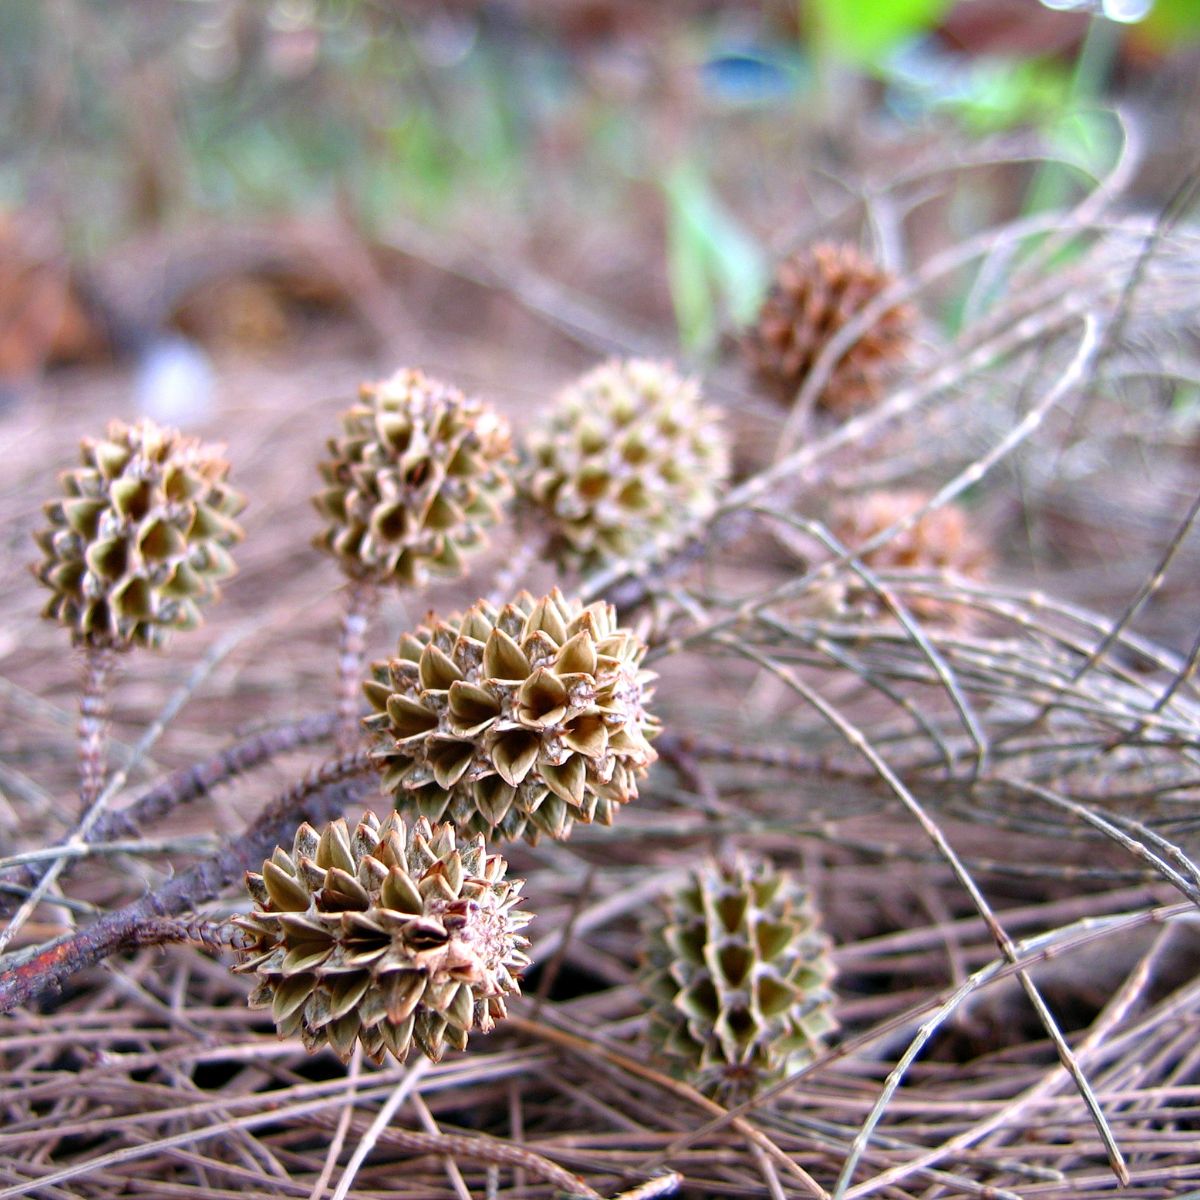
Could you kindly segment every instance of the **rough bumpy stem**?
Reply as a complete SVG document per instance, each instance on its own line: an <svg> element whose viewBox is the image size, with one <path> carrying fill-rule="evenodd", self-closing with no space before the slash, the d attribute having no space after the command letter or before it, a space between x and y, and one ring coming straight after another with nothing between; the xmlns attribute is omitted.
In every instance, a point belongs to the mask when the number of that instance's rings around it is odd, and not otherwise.
<svg viewBox="0 0 1200 1200"><path fill-rule="evenodd" d="M339 754L351 754L359 742L360 730L359 724L361 687L363 677L366 646L366 633L378 600L378 587L373 582L358 580L348 584L346 608L343 616L339 644L338 671L338 702L339 720L337 742Z"/></svg>
<svg viewBox="0 0 1200 1200"><path fill-rule="evenodd" d="M129 905L109 913L78 932L68 935L0 974L0 1014L30 1001L48 989L60 987L71 975L125 949L161 941L180 941L179 923L162 920L190 911L213 898L247 871L258 867L279 843L290 840L299 823L323 824L361 800L374 781L360 778L373 772L366 754L348 757L326 764L272 802L250 826L225 843L219 852L178 874Z"/></svg>
<svg viewBox="0 0 1200 1200"><path fill-rule="evenodd" d="M110 691L115 655L113 648L88 646L85 650L84 679L79 705L78 744L81 807L85 812L101 792L107 769L105 745Z"/></svg>
<svg viewBox="0 0 1200 1200"><path fill-rule="evenodd" d="M258 732L230 745L209 759L178 770L150 787L126 808L105 813L88 832L84 840L88 843L97 843L116 838L137 836L142 828L161 822L177 807L206 795L214 788L282 754L329 738L335 733L338 715L329 711ZM0 871L0 886L19 895L37 887L47 864L32 864ZM0 896L0 916L8 915L19 901L12 895Z"/></svg>

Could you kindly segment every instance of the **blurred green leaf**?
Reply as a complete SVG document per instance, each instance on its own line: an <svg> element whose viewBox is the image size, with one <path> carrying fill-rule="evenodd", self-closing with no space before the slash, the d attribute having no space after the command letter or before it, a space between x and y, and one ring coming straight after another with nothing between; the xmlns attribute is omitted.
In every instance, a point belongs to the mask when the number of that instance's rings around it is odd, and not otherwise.
<svg viewBox="0 0 1200 1200"><path fill-rule="evenodd" d="M1049 130L1052 143L1059 152L1063 161L1076 166L1097 178L1111 168L1118 152L1120 128L1111 111L1100 109L1064 112Z"/></svg>
<svg viewBox="0 0 1200 1200"><path fill-rule="evenodd" d="M1151 12L1138 27L1138 36L1150 41L1163 50L1179 48L1180 43L1200 41L1200 2L1196 0L1156 0Z"/></svg>
<svg viewBox="0 0 1200 1200"><path fill-rule="evenodd" d="M1043 121L1061 113L1069 98L1071 87L1071 71L1060 62L1034 59L1020 60L984 59L973 65L967 77L968 86L943 105L960 119L969 130L980 134L1009 128L1022 123Z"/></svg>
<svg viewBox="0 0 1200 1200"><path fill-rule="evenodd" d="M1174 386L1170 407L1173 413L1191 425L1200 424L1200 388L1182 381L1177 381Z"/></svg>
<svg viewBox="0 0 1200 1200"><path fill-rule="evenodd" d="M1109 110L1076 110L1064 112L1045 126L1045 133L1058 156L1047 160L1039 168L1029 188L1023 209L1027 213L1053 210L1071 202L1111 168L1119 151L1121 137L1120 126Z"/></svg>
<svg viewBox="0 0 1200 1200"><path fill-rule="evenodd" d="M953 0L811 0L819 42L831 53L838 57L862 64L877 64L892 49L907 38L934 28L952 5Z"/></svg>
<svg viewBox="0 0 1200 1200"><path fill-rule="evenodd" d="M681 341L688 349L701 350L713 344L722 316L726 313L741 323L755 314L766 285L767 269L763 252L715 197L704 175L692 164L682 164L670 173L664 182L668 204L668 276Z"/></svg>

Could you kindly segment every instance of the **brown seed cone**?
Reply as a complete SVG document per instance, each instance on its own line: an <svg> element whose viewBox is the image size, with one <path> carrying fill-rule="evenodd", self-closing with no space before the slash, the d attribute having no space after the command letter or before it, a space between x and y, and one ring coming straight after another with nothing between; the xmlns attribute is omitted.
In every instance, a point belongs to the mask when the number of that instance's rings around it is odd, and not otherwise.
<svg viewBox="0 0 1200 1200"><path fill-rule="evenodd" d="M298 829L290 852L278 847L260 873L247 873L247 885L257 910L233 922L245 932L234 971L255 974L259 982L250 997L251 1007L270 1008L281 1037L299 1035L310 1052L327 1044L342 1061L347 1061L357 1040L375 1063L390 1052L403 1062L413 1045L432 1060L439 1061L447 1044L463 1050L470 1031L488 1032L506 1013L504 997L519 993L517 974L529 963L520 931L532 916L515 908L524 881L505 881L505 859L485 853L482 836L458 846L454 828L419 819L410 830L395 812L380 821L367 811L352 834L340 818L319 833L306 823Z"/></svg>
<svg viewBox="0 0 1200 1200"><path fill-rule="evenodd" d="M937 574L949 573L969 579L981 579L986 575L990 557L981 538L972 527L966 510L949 502L922 515L914 525L862 556L863 564L874 570ZM931 494L920 490L879 491L843 501L835 507L831 520L832 532L850 550L863 545L893 525L910 517L931 500ZM962 618L957 608L933 597L905 598L910 611L926 619L955 623ZM860 602L870 603L870 596L864 592Z"/></svg>
<svg viewBox="0 0 1200 1200"><path fill-rule="evenodd" d="M80 466L60 476L66 496L44 505L50 526L35 537L46 558L34 571L53 594L42 614L67 626L75 643L101 649L123 649L135 644L160 646L172 630L191 628L200 623L199 605L219 596L217 584L236 570L227 549L244 536L234 518L246 504L243 497L225 483L229 468L219 449L145 419L134 424L112 421L104 439L83 439Z"/></svg>
<svg viewBox="0 0 1200 1200"><path fill-rule="evenodd" d="M318 465L326 487L314 497L314 505L328 524L313 544L334 556L351 579L422 587L430 574L459 575L464 555L485 546L484 529L496 522L511 490L508 466L512 453L508 423L488 405L413 369L404 369L383 382L362 387L359 402L342 414L342 435L328 440L330 459Z"/></svg>
<svg viewBox="0 0 1200 1200"><path fill-rule="evenodd" d="M431 820L448 819L464 832L534 842L543 834L564 839L575 822L610 824L618 807L637 797L637 782L657 756L648 741L658 724L646 711L653 676L640 667L647 647L632 631L618 627L615 609L599 601L585 607L555 591L537 601L524 591L500 611L485 601L442 622L431 614L428 625L402 637L395 658L375 664L364 688L374 713L363 721L373 736L373 758L381 773L381 785L402 813L417 812Z"/></svg>
<svg viewBox="0 0 1200 1200"><path fill-rule="evenodd" d="M852 245L821 243L797 252L782 262L755 325L745 336L744 345L753 370L785 403L790 403L833 336L895 280ZM914 338L915 312L909 305L899 304L884 311L836 363L818 398L819 406L842 417L879 401L890 375L906 356Z"/></svg>

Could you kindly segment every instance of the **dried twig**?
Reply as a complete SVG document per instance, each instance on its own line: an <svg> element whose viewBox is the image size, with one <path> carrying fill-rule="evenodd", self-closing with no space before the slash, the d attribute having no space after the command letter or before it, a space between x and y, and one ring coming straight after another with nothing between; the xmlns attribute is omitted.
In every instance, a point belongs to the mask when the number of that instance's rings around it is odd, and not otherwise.
<svg viewBox="0 0 1200 1200"><path fill-rule="evenodd" d="M192 909L218 896L223 889L262 862L279 842L287 842L300 821L325 822L366 793L369 785L360 779L370 767L366 756L353 756L322 766L270 804L249 828L229 840L219 853L191 868L135 902L105 916L9 968L0 979L0 1014L29 1002L48 989L58 987L73 974L131 946L145 944L146 929L154 923ZM170 927L159 927L167 935Z"/></svg>
<svg viewBox="0 0 1200 1200"><path fill-rule="evenodd" d="M286 752L327 739L334 733L337 715L326 713L290 722L253 734L234 743L209 759L175 771L145 791L124 809L104 812L82 835L81 844L88 845L136 834L140 829L157 826L176 808L208 794L216 787ZM24 889L34 889L42 877L35 866L0 873L0 881ZM9 899L0 896L0 913L5 912Z"/></svg>

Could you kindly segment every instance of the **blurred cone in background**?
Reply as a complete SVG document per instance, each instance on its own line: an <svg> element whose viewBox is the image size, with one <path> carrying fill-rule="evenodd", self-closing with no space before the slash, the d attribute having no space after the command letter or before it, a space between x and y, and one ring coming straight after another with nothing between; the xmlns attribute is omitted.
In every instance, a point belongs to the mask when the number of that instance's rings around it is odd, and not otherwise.
<svg viewBox="0 0 1200 1200"><path fill-rule="evenodd" d="M36 375L47 366L86 361L106 353L106 337L90 313L56 236L47 223L28 214L0 212L0 385L13 385Z"/></svg>

